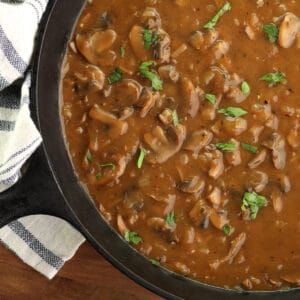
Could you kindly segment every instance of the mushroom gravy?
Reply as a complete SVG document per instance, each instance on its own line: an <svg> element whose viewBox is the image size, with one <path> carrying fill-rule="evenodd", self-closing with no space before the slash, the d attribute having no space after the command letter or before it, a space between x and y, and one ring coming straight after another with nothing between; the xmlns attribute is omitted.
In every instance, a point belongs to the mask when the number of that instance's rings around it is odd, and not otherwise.
<svg viewBox="0 0 300 300"><path fill-rule="evenodd" d="M300 152L300 4L294 0L277 1L255 0L248 1L198 0L93 0L88 2L79 20L66 55L62 81L63 97L62 113L69 152L80 179L87 187L98 208L109 223L116 228L126 241L140 251L156 267L166 267L185 276L218 286L254 290L273 290L300 285Z"/></svg>

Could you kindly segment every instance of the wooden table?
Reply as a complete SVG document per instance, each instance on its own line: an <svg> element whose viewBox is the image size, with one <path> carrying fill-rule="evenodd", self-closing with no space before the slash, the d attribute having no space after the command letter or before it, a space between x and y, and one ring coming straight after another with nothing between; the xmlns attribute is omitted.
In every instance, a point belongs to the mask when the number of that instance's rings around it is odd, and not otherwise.
<svg viewBox="0 0 300 300"><path fill-rule="evenodd" d="M87 243L81 246L81 247L72 260L68 262L54 279L50 281L23 263L8 250L0 244L0 300L27 300L36 299L43 300L47 299L64 300L88 299L107 300L157 300L161 299L135 283L122 274L112 266L98 253Z"/></svg>

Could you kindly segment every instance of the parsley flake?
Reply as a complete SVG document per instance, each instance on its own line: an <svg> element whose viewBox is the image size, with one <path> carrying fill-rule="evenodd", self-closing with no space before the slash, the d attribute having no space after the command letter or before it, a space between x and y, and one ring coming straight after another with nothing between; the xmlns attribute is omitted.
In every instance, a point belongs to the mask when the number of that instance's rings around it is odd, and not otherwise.
<svg viewBox="0 0 300 300"><path fill-rule="evenodd" d="M224 152L231 152L235 151L236 147L236 144L232 143L217 143L216 146L217 149Z"/></svg>
<svg viewBox="0 0 300 300"><path fill-rule="evenodd" d="M138 169L141 169L146 155L147 153L147 151L142 147L140 147L140 151L139 156L137 161L137 165Z"/></svg>
<svg viewBox="0 0 300 300"><path fill-rule="evenodd" d="M135 232L129 231L127 231L124 236L126 241L135 245L137 245L143 241L141 237Z"/></svg>
<svg viewBox="0 0 300 300"><path fill-rule="evenodd" d="M176 127L179 123L179 118L176 110L175 109L172 113L172 117L173 125Z"/></svg>
<svg viewBox="0 0 300 300"><path fill-rule="evenodd" d="M222 229L223 233L227 236L229 236L232 232L232 228L229 224L225 224Z"/></svg>
<svg viewBox="0 0 300 300"><path fill-rule="evenodd" d="M146 50L149 50L151 46L152 46L156 44L158 40L158 36L156 32L153 32L148 29L145 29L143 33L143 36L144 46Z"/></svg>
<svg viewBox="0 0 300 300"><path fill-rule="evenodd" d="M240 88L241 88L242 93L245 95L246 95L250 94L251 90L249 85L248 82L244 81L243 81Z"/></svg>
<svg viewBox="0 0 300 300"><path fill-rule="evenodd" d="M235 107L226 107L228 108L223 108L218 110L218 112L227 116L232 117L240 117L246 115L248 112L242 109L243 108Z"/></svg>
<svg viewBox="0 0 300 300"><path fill-rule="evenodd" d="M118 82L122 80L123 76L123 72L118 68L117 68L109 75L108 80L109 84L111 84L111 85Z"/></svg>
<svg viewBox="0 0 300 300"><path fill-rule="evenodd" d="M263 27L263 31L268 39L271 43L275 43L278 39L279 34L279 30L277 26L273 23L269 23L271 24L265 24Z"/></svg>
<svg viewBox="0 0 300 300"><path fill-rule="evenodd" d="M158 74L154 72L149 69L151 66L155 66L157 64L153 61L146 61L142 63L139 68L139 73L140 71L141 76L150 80L152 84L152 88L156 91L159 91L163 89L163 82L160 78Z"/></svg>
<svg viewBox="0 0 300 300"><path fill-rule="evenodd" d="M216 96L213 94L211 94L207 93L206 95L205 93L204 99L205 97L205 101L206 99L209 103L214 104L216 103Z"/></svg>
<svg viewBox="0 0 300 300"><path fill-rule="evenodd" d="M174 227L176 224L176 219L174 211L172 212L170 212L166 217L166 224L170 226L170 227Z"/></svg>
<svg viewBox="0 0 300 300"><path fill-rule="evenodd" d="M242 148L247 151L255 154L257 153L258 149L256 146L249 144L245 143L241 143Z"/></svg>
<svg viewBox="0 0 300 300"><path fill-rule="evenodd" d="M217 24L219 20L224 14L232 9L232 7L230 3L228 2L226 2L223 6L209 22L204 25L205 30L206 29L210 29L214 28Z"/></svg>
<svg viewBox="0 0 300 300"><path fill-rule="evenodd" d="M272 73L268 73L260 77L261 82L262 81L265 81L271 84L272 85L281 84L279 83L284 83L286 79L286 75L282 72L274 72Z"/></svg>
<svg viewBox="0 0 300 300"><path fill-rule="evenodd" d="M252 220L256 219L259 209L267 205L267 199L263 196L259 195L254 192L246 192L243 197L242 201L242 205L241 207L242 211L246 211L248 208L250 211L250 217Z"/></svg>

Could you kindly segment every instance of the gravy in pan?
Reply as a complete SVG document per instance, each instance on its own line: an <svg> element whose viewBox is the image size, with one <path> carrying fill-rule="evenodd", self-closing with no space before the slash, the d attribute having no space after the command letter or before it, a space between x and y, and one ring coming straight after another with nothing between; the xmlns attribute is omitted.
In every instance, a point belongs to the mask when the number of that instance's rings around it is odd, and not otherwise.
<svg viewBox="0 0 300 300"><path fill-rule="evenodd" d="M300 285L300 4L296 0L275 1L259 0L226 2L222 0L94 0L88 2L79 20L67 52L63 81L63 114L66 137L71 157L80 179L87 187L96 204L108 222L117 229L127 242L144 254L151 262L200 281L224 287L259 290L263 289L272 290Z"/></svg>

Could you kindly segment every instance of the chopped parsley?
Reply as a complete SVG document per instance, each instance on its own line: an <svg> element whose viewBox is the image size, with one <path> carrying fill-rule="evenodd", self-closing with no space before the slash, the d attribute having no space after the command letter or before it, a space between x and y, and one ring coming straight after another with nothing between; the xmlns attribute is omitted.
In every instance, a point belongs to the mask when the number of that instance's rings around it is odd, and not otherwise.
<svg viewBox="0 0 300 300"><path fill-rule="evenodd" d="M209 103L214 104L216 103L216 96L213 94L207 93L206 95L205 93L204 99L205 97L205 101L206 99Z"/></svg>
<svg viewBox="0 0 300 300"><path fill-rule="evenodd" d="M179 120L178 115L176 110L175 110L173 111L172 112L172 118L173 124L175 127L179 124Z"/></svg>
<svg viewBox="0 0 300 300"><path fill-rule="evenodd" d="M170 227L174 227L176 224L176 219L174 211L172 212L170 212L166 217L166 224L170 226Z"/></svg>
<svg viewBox="0 0 300 300"><path fill-rule="evenodd" d="M147 153L147 151L142 147L140 147L140 151L139 156L137 161L137 165L138 169L141 169L146 155Z"/></svg>
<svg viewBox="0 0 300 300"><path fill-rule="evenodd" d="M225 224L222 229L223 233L227 236L229 236L232 232L232 228L229 224Z"/></svg>
<svg viewBox="0 0 300 300"><path fill-rule="evenodd" d="M241 88L242 93L245 95L246 95L250 94L251 90L249 85L248 82L244 81L243 81L240 88Z"/></svg>
<svg viewBox="0 0 300 300"><path fill-rule="evenodd" d="M265 24L263 27L263 31L268 39L271 43L275 43L278 39L279 34L279 30L277 26L273 23L269 23L271 24Z"/></svg>
<svg viewBox="0 0 300 300"><path fill-rule="evenodd" d="M224 14L232 9L232 7L230 3L228 2L226 2L223 6L209 22L204 25L205 30L206 29L210 29L214 28L217 24L219 20Z"/></svg>
<svg viewBox="0 0 300 300"><path fill-rule="evenodd" d="M118 82L122 80L123 76L123 72L118 68L117 68L109 75L108 80L109 84L113 84Z"/></svg>
<svg viewBox="0 0 300 300"><path fill-rule="evenodd" d="M103 164L98 165L102 168L111 168L113 171L116 167L115 164L111 163L106 163L104 164Z"/></svg>
<svg viewBox="0 0 300 300"><path fill-rule="evenodd" d="M233 152L236 148L236 144L232 143L217 143L216 146L217 149L224 152Z"/></svg>
<svg viewBox="0 0 300 300"><path fill-rule="evenodd" d="M282 72L274 72L272 73L268 73L260 77L261 82L262 81L265 81L271 84L272 85L281 84L279 83L284 83L286 79L286 75Z"/></svg>
<svg viewBox="0 0 300 300"><path fill-rule="evenodd" d="M135 245L137 245L143 241L141 237L135 232L129 231L127 231L124 236L126 241Z"/></svg>
<svg viewBox="0 0 300 300"><path fill-rule="evenodd" d="M256 154L258 149L256 146L249 144L245 143L241 143L242 148L247 151L252 153Z"/></svg>
<svg viewBox="0 0 300 300"><path fill-rule="evenodd" d="M145 29L143 33L143 36L144 46L146 50L149 50L151 46L155 45L156 44L158 40L158 36L156 32L152 32L151 30L147 29Z"/></svg>
<svg viewBox="0 0 300 300"><path fill-rule="evenodd" d="M219 113L224 114L227 116L232 117L239 117L243 116L247 114L247 111L243 110L242 108L236 107L226 107L228 108L223 108L218 110Z"/></svg>
<svg viewBox="0 0 300 300"><path fill-rule="evenodd" d="M124 46L120 47L120 54L122 58L124 58L126 53L126 50Z"/></svg>
<svg viewBox="0 0 300 300"><path fill-rule="evenodd" d="M163 89L163 83L158 74L154 72L149 69L151 66L155 66L157 64L153 61L146 61L142 63L139 68L139 73L140 71L141 76L150 80L152 84L152 88L156 91L159 91Z"/></svg>
<svg viewBox="0 0 300 300"><path fill-rule="evenodd" d="M96 174L96 179L99 180L103 177L103 174L100 172Z"/></svg>
<svg viewBox="0 0 300 300"><path fill-rule="evenodd" d="M154 265L156 266L160 266L160 262L158 260L154 259L150 259L149 261Z"/></svg>
<svg viewBox="0 0 300 300"><path fill-rule="evenodd" d="M90 151L91 150L87 150L86 155L86 159L90 164L93 160L93 157Z"/></svg>
<svg viewBox="0 0 300 300"><path fill-rule="evenodd" d="M248 208L250 211L250 217L252 220L256 219L259 209L267 205L267 199L263 196L259 195L254 192L246 192L243 197L242 201L242 205L241 207L242 211L246 211Z"/></svg>

